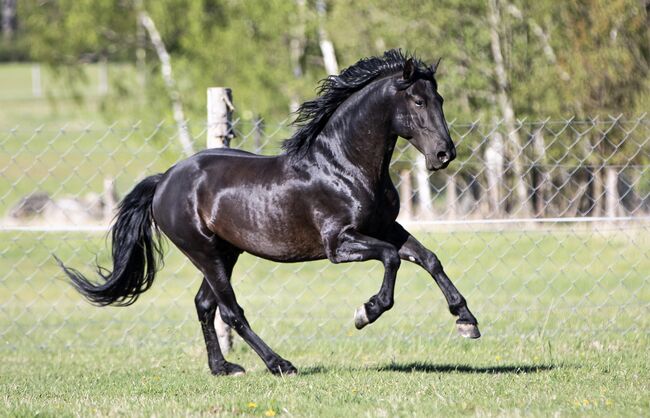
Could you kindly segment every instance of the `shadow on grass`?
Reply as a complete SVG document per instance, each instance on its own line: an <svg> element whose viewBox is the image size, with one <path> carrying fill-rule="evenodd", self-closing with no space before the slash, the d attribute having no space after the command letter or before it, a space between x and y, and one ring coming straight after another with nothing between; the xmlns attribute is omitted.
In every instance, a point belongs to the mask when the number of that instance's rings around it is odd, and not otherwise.
<svg viewBox="0 0 650 418"><path fill-rule="evenodd" d="M302 375L313 375L327 373L328 369L325 367L321 365L316 365L318 366L314 366L302 368L299 369L299 374Z"/></svg>
<svg viewBox="0 0 650 418"><path fill-rule="evenodd" d="M556 369L558 366L553 364L531 365L508 365L488 366L478 367L465 365L443 364L435 364L416 362L403 364L397 363L392 363L388 365L380 366L375 369L378 371L391 371L409 373L417 372L434 373L456 373L479 374L517 374L538 373Z"/></svg>
<svg viewBox="0 0 650 418"><path fill-rule="evenodd" d="M520 374L537 373L549 371L559 368L560 366L551 364L531 365L506 365L475 367L476 366L448 364L435 364L418 362L412 363L394 363L371 367L355 367L349 368L349 371L367 371L369 370L381 372L424 373L455 373L478 374ZM319 365L303 368L299 370L299 375L311 375L324 374L332 371L327 367Z"/></svg>

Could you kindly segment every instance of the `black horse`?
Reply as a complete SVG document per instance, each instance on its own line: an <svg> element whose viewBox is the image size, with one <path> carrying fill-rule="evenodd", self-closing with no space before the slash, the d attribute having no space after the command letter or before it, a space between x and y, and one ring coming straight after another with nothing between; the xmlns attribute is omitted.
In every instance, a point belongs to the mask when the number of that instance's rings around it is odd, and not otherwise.
<svg viewBox="0 0 650 418"><path fill-rule="evenodd" d="M161 255L157 231L162 231L191 261L205 277L194 300L206 343L210 370L216 375L244 373L244 368L224 360L213 324L217 306L224 322L233 328L258 354L272 373L296 373L295 367L277 354L254 333L236 299L230 280L234 265L242 251L277 262L300 262L327 258L334 263L371 260L381 260L385 269L381 290L355 311L355 326L359 329L375 321L393 305L395 281L401 258L416 263L428 271L443 292L461 335L471 338L479 338L477 321L468 308L465 300L446 275L437 257L395 221L399 211L399 199L389 174L389 165L398 136L405 138L425 156L427 169L442 170L455 158L456 153L442 110L443 100L437 90L435 75L437 64L427 67L418 59L406 56L398 50L389 50L382 56L363 59L336 76L331 76L321 82L319 97L302 105L298 112L296 133L283 144L285 154L268 157L232 149L213 149L202 151L170 168L166 173L150 176L138 184L122 201L112 231L113 272L97 267L103 282L94 283L75 270L60 264L78 291L96 305L129 305L151 286Z"/></svg>

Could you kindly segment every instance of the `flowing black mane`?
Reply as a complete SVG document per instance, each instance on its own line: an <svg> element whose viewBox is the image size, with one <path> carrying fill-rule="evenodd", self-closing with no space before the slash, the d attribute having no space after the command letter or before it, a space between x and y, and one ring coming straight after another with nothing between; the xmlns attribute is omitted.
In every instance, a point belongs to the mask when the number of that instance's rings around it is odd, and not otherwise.
<svg viewBox="0 0 650 418"><path fill-rule="evenodd" d="M302 155L311 145L337 108L354 93L376 79L403 71L404 65L408 59L413 59L417 74L434 82L434 72L421 61L412 55L403 53L398 49L393 49L385 52L383 57L371 57L363 59L342 71L340 75L331 75L321 81L318 91L318 97L312 100L304 102L297 111L297 116L293 124L299 127L292 137L284 141L282 147L288 155Z"/></svg>

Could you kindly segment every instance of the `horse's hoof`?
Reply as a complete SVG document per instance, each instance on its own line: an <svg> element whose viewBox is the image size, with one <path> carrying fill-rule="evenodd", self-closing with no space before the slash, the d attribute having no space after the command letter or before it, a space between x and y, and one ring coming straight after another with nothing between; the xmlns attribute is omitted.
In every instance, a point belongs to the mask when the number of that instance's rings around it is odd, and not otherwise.
<svg viewBox="0 0 650 418"><path fill-rule="evenodd" d="M361 329L370 323L369 319L368 318L366 310L365 305L363 305L356 309L354 318L355 326L356 328L360 330Z"/></svg>
<svg viewBox="0 0 650 418"><path fill-rule="evenodd" d="M477 325L473 324L461 323L457 323L457 331L462 337L474 339L480 338L481 335Z"/></svg>
<svg viewBox="0 0 650 418"><path fill-rule="evenodd" d="M283 360L274 365L269 368L272 373L276 375L297 375L298 371L289 361Z"/></svg>
<svg viewBox="0 0 650 418"><path fill-rule="evenodd" d="M240 376L245 374L245 369L238 365L233 363L225 362L216 368L212 370L212 375L225 376Z"/></svg>

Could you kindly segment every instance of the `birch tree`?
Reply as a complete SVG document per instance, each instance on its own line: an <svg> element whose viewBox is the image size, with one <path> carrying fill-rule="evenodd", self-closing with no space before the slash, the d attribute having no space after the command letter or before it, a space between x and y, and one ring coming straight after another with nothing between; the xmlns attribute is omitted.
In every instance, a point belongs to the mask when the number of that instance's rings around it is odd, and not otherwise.
<svg viewBox="0 0 650 418"><path fill-rule="evenodd" d="M488 0L488 18L490 33L490 42L493 60L496 85L496 94L508 140L508 155L512 163L516 197L516 201L519 209L518 216L527 217L531 214L526 182L527 174L524 170L524 160L525 156L518 130L512 100L509 94L511 89L502 50L502 20L499 0Z"/></svg>

